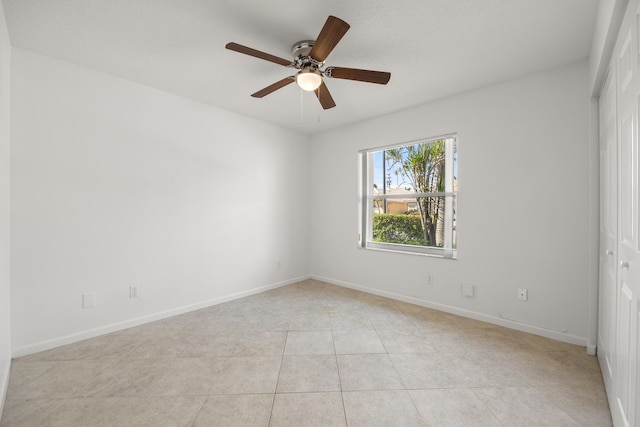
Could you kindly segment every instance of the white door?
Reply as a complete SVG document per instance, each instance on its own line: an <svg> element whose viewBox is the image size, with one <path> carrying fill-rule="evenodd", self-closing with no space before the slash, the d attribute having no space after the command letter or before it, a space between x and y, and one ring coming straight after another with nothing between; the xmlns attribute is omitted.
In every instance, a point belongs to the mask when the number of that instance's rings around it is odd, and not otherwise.
<svg viewBox="0 0 640 427"><path fill-rule="evenodd" d="M617 355L616 366L617 376L616 409L625 425L635 425L633 416L636 411L635 395L636 397L637 370L634 362L637 358L638 329L639 313L638 299L639 293L638 288L640 265L640 251L638 230L637 177L638 153L637 135L638 107L637 103L622 114L618 157L618 170L619 176L618 195L619 199L617 292L618 296L617 313Z"/></svg>
<svg viewBox="0 0 640 427"><path fill-rule="evenodd" d="M616 316L617 250L617 129L616 102L616 74L615 61L612 61L609 72L602 89L599 102L600 156L600 208L599 305L598 344L598 357L606 389L609 394L613 395L615 355Z"/></svg>
<svg viewBox="0 0 640 427"><path fill-rule="evenodd" d="M630 3L620 35L617 57L618 77L618 148L617 152L618 164L618 172L617 283L616 287L617 297L615 380L615 401L612 410L612 414L617 425L632 426L640 425L640 405L637 401L640 396L638 392L638 340L640 316L640 242L638 197L638 119L640 96L640 61L638 37L639 4L637 0Z"/></svg>

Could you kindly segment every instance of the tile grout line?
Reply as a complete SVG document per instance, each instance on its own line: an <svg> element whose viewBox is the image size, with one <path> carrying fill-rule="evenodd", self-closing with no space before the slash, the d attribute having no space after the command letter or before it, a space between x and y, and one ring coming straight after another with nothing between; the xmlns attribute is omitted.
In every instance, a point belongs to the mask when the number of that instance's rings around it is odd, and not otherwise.
<svg viewBox="0 0 640 427"><path fill-rule="evenodd" d="M272 403L271 406L271 410L269 415L268 426L271 426L271 423L273 415L273 409L274 411L276 397L278 393L278 386L280 382L280 377L282 370L282 366L284 361L285 353L290 331L291 321L289 323L289 329L286 333L285 340L282 350L280 365L278 370L278 374L274 390Z"/></svg>
<svg viewBox="0 0 640 427"><path fill-rule="evenodd" d="M207 395L198 409L194 414L191 421L188 425L188 426L192 427L196 420L198 416L202 410L204 406L209 400L209 395Z"/></svg>
<svg viewBox="0 0 640 427"><path fill-rule="evenodd" d="M340 394L341 401L342 403L343 413L345 424L345 426L348 426L346 411L346 406L344 400L344 392L342 384L342 380L340 372L340 368L337 358L338 360L338 355L335 346L335 341L333 337L333 329L331 333L332 338L332 342L334 349L334 357L336 365L336 368L338 375Z"/></svg>

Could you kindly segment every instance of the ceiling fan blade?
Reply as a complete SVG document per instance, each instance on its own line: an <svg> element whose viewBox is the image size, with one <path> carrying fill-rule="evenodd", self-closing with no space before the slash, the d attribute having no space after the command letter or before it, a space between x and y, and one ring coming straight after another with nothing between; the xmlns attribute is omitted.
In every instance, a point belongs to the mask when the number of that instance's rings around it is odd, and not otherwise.
<svg viewBox="0 0 640 427"><path fill-rule="evenodd" d="M292 61L281 58L273 55L250 48L233 42L229 42L225 47L230 50L231 50L275 63L280 65L287 66L291 66L293 65Z"/></svg>
<svg viewBox="0 0 640 427"><path fill-rule="evenodd" d="M333 16L329 16L318 36L309 54L310 57L319 62L324 62L325 60L341 39L349 29L350 25L338 18Z"/></svg>
<svg viewBox="0 0 640 427"><path fill-rule="evenodd" d="M251 95L252 97L261 98L296 81L294 76L289 76L259 91L258 91Z"/></svg>
<svg viewBox="0 0 640 427"><path fill-rule="evenodd" d="M336 105L327 87L323 81L319 87L319 88L314 91L324 110L329 109L335 107Z"/></svg>
<svg viewBox="0 0 640 427"><path fill-rule="evenodd" d="M324 74L330 77L334 78L352 80L386 85L391 78L391 73L387 72L376 71L338 67L329 67L325 70Z"/></svg>

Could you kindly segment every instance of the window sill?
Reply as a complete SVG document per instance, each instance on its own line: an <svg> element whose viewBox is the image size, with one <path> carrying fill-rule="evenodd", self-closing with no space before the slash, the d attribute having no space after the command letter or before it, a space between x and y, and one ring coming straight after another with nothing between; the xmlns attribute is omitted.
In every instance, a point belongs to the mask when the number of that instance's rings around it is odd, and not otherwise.
<svg viewBox="0 0 640 427"><path fill-rule="evenodd" d="M364 245L360 244L359 247L361 249L395 253L430 257L455 260L457 259L457 249L441 249L426 247L387 243L368 242Z"/></svg>

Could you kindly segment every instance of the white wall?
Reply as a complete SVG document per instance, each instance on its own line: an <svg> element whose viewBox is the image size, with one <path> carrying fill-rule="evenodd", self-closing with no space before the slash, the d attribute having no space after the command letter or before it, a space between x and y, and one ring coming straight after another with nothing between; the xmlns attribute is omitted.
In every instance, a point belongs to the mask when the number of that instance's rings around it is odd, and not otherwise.
<svg viewBox="0 0 640 427"><path fill-rule="evenodd" d="M13 48L12 65L11 247L12 265L12 345L17 356L162 316L176 313L268 287L307 277L309 268L308 140L306 136L186 99L26 51ZM97 307L81 309L81 294L96 292ZM128 288L139 284L141 297L128 299Z"/></svg>
<svg viewBox="0 0 640 427"><path fill-rule="evenodd" d="M10 333L10 300L9 277L9 171L10 111L10 45L2 3L0 1L0 416L1 416L5 393L8 382L11 356Z"/></svg>
<svg viewBox="0 0 640 427"><path fill-rule="evenodd" d="M11 256L13 354L25 354L147 320L220 301L233 296L306 277L310 271L316 277L586 345L588 331L589 248L589 229L588 68L585 62L515 80L315 136L309 149L306 136L24 50L13 49L12 65ZM453 132L459 135L459 172L458 261L357 250L357 150ZM461 298L459 286L462 281L476 284L476 298ZM96 292L97 307L81 309L81 294ZM516 288L528 287L530 299L526 304L516 300ZM140 284L141 298L128 300L128 286ZM434 273L435 286L424 285L426 272Z"/></svg>
<svg viewBox="0 0 640 427"><path fill-rule="evenodd" d="M311 153L311 274L317 278L471 316L575 343L587 345L588 321L589 264L595 261L590 250L589 191L589 130L588 65L583 62L522 78L321 134L312 138ZM357 150L440 135L457 132L459 138L458 261L357 249L358 218L357 205ZM462 281L476 284L475 299L462 298L460 288ZM525 303L516 300L516 290L520 287L529 289L529 301ZM425 285L426 272L434 274L435 286Z"/></svg>

